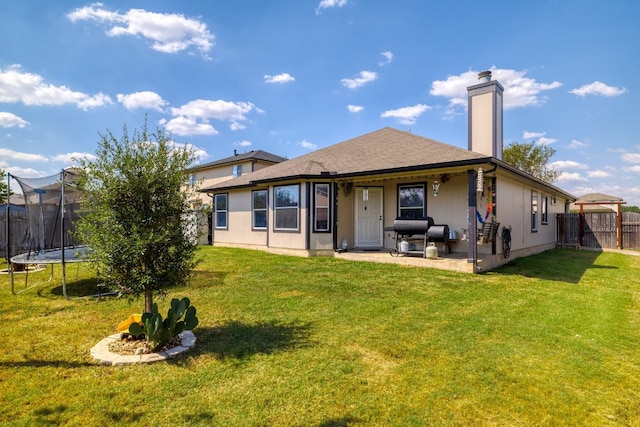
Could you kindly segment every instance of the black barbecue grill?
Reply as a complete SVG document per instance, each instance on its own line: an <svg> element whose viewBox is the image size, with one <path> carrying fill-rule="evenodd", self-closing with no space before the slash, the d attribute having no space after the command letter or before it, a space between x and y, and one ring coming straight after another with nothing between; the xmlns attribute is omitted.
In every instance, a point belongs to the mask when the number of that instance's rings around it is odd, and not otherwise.
<svg viewBox="0 0 640 427"><path fill-rule="evenodd" d="M423 217L421 218L397 218L394 220L393 229L396 234L396 246L390 252L392 256L397 256L400 254L420 254L425 258L429 231L434 225L434 220L430 217ZM413 247L417 242L422 248L418 250ZM421 237L413 237L418 235Z"/></svg>

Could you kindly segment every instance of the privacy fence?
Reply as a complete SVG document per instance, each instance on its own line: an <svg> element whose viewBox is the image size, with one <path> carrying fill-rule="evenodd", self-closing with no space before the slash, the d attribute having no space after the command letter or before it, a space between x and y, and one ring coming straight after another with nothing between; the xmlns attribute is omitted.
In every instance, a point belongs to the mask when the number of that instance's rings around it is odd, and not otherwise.
<svg viewBox="0 0 640 427"><path fill-rule="evenodd" d="M556 240L559 247L590 247L606 249L614 249L619 247L618 240L618 231L620 223L621 242L620 249L640 249L640 213L623 212L619 222L616 212L591 212L582 214L558 214L556 224Z"/></svg>

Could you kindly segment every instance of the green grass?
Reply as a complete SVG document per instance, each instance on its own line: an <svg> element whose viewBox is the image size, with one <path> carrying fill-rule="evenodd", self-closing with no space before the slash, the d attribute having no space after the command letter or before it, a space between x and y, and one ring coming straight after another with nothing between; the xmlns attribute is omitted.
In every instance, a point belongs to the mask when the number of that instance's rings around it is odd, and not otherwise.
<svg viewBox="0 0 640 427"><path fill-rule="evenodd" d="M189 296L201 321L194 331L199 341L195 350L169 362L122 367L97 366L89 355L90 347L114 332L118 322L141 309L142 303L113 298L65 300L61 295L59 267L52 283L12 296L8 276L0 276L0 322L3 336L0 354L0 424L16 426L47 425L152 425L281 426L568 425L640 425L640 257L604 252L557 250L517 260L491 273L473 275L384 264L360 263L328 258L294 258L247 250L204 247L198 254L203 260L188 287L173 289L159 304L165 313L171 297ZM94 293L95 276L88 266L70 266L68 273L70 295ZM48 278L47 271L30 275L29 279ZM24 276L17 276L17 290L24 285Z"/></svg>

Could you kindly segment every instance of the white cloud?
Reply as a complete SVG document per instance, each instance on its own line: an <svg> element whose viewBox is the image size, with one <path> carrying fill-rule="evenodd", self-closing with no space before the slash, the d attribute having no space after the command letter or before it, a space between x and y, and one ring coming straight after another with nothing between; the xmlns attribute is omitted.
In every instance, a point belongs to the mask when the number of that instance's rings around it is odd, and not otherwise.
<svg viewBox="0 0 640 427"><path fill-rule="evenodd" d="M544 137L540 137L536 142L537 145L549 145L555 142L557 142L557 139Z"/></svg>
<svg viewBox="0 0 640 427"><path fill-rule="evenodd" d="M362 111L363 111L364 107L356 105L349 104L347 107L348 111L352 113L358 113Z"/></svg>
<svg viewBox="0 0 640 427"><path fill-rule="evenodd" d="M504 109L507 110L522 107L537 106L542 104L546 101L546 97L542 96L542 92L555 89L563 85L559 82L540 83L533 79L526 76L527 72L508 69L500 69L491 67L492 79L498 81L504 88ZM441 96L449 98L450 107L467 106L468 98L467 87L478 84L478 71L471 70L458 75L450 76L445 80L438 80L433 82L429 93L434 96Z"/></svg>
<svg viewBox="0 0 640 427"><path fill-rule="evenodd" d="M245 126L243 122L247 120L246 115L256 108L251 102L232 102L220 100L208 100L198 99L190 102L178 108L171 108L171 112L174 117L167 124L167 129L179 135L211 135L219 133L213 126L209 124L209 119L213 119L228 122L231 130L236 130L243 129Z"/></svg>
<svg viewBox="0 0 640 427"><path fill-rule="evenodd" d="M30 123L15 115L11 113L7 112L0 112L0 127L10 128L11 127L16 127L23 128L30 124Z"/></svg>
<svg viewBox="0 0 640 427"><path fill-rule="evenodd" d="M557 140L557 139L545 137L546 133L547 132L535 132L523 131L523 139L536 139L535 144L538 145L548 145L558 141Z"/></svg>
<svg viewBox="0 0 640 427"><path fill-rule="evenodd" d="M45 156L39 154L35 154L19 152L10 149L4 148L0 148L0 158L16 160L16 161L37 162L47 162L49 159Z"/></svg>
<svg viewBox="0 0 640 427"><path fill-rule="evenodd" d="M562 172L558 178L558 182L585 182L588 180L579 173L574 173Z"/></svg>
<svg viewBox="0 0 640 427"><path fill-rule="evenodd" d="M154 110L161 112L164 112L164 107L168 105L167 101L163 100L161 96L154 92L150 91L142 91L126 95L124 94L117 94L117 100L129 110L141 109Z"/></svg>
<svg viewBox="0 0 640 427"><path fill-rule="evenodd" d="M308 141L304 140L298 144L304 148L308 149L313 150L317 149L317 145Z"/></svg>
<svg viewBox="0 0 640 427"><path fill-rule="evenodd" d="M640 165L636 165L638 166L626 167L622 169L626 172L628 172L636 173L640 174Z"/></svg>
<svg viewBox="0 0 640 427"><path fill-rule="evenodd" d="M593 170L595 171L591 171L587 172L587 176L590 178L608 178L612 176L612 174L606 171L600 170Z"/></svg>
<svg viewBox="0 0 640 427"><path fill-rule="evenodd" d="M252 142L246 140L240 141L239 141L233 144L235 145L243 147L251 146L252 144Z"/></svg>
<svg viewBox="0 0 640 427"><path fill-rule="evenodd" d="M624 153L621 155L621 159L626 162L633 163L640 163L640 153Z"/></svg>
<svg viewBox="0 0 640 427"><path fill-rule="evenodd" d="M187 18L183 15L174 13L169 14L150 12L143 9L131 9L123 14L106 10L100 2L74 10L66 16L73 22L80 21L93 21L109 27L105 34L109 36L140 36L152 42L152 49L166 53L177 53L195 47L203 57L208 58L208 53L214 45L215 37L208 30L206 24L198 20Z"/></svg>
<svg viewBox="0 0 640 427"><path fill-rule="evenodd" d="M392 62L394 56L392 52L388 51L383 51L385 52L381 52L381 56L382 55L384 59L378 63L379 66L383 66L388 64Z"/></svg>
<svg viewBox="0 0 640 427"><path fill-rule="evenodd" d="M169 121L162 120L158 123L166 128L165 129L173 134L183 136L206 135L215 135L219 133L214 127L207 122L198 122L195 118L189 117L181 116L170 119Z"/></svg>
<svg viewBox="0 0 640 427"><path fill-rule="evenodd" d="M71 152L73 153L68 153L56 155L51 158L52 161L61 162L67 165L77 164L77 159L86 159L92 161L98 158L94 155L89 153L75 152Z"/></svg>
<svg viewBox="0 0 640 427"><path fill-rule="evenodd" d="M282 84L291 82L295 81L295 78L287 73L280 73L282 74L274 75L264 75L265 82L268 83L277 83Z"/></svg>
<svg viewBox="0 0 640 427"><path fill-rule="evenodd" d="M65 86L56 86L51 84L45 83L43 77L36 74L22 72L20 65L13 65L4 69L0 69L0 102L5 103L14 103L21 102L25 105L32 105L36 106L47 105L55 105L74 104L79 108L86 110L90 108L112 104L111 99L107 95L100 93L93 95L89 95L79 92L73 91Z"/></svg>
<svg viewBox="0 0 640 427"><path fill-rule="evenodd" d="M626 92L627 90L625 87L621 88L610 86L598 81L595 81L592 83L584 85L579 88L571 90L570 93L574 94L581 97L585 97L587 95L598 95L607 97L611 97L618 96Z"/></svg>
<svg viewBox="0 0 640 427"><path fill-rule="evenodd" d="M199 160L209 157L209 155L205 150L194 145L189 143L180 143L175 141L171 141L170 145L175 149L179 150L186 149L193 152L194 156Z"/></svg>
<svg viewBox="0 0 640 427"><path fill-rule="evenodd" d="M545 132L535 132L523 131L523 139L532 139L539 138L545 135L547 133Z"/></svg>
<svg viewBox="0 0 640 427"><path fill-rule="evenodd" d="M388 110L381 114L381 118L388 118L390 117L398 119L400 123L406 125L410 125L414 124L419 116L426 111L433 107L423 104L418 104L414 106L405 107L394 110Z"/></svg>
<svg viewBox="0 0 640 427"><path fill-rule="evenodd" d="M340 81L344 86L350 89L355 89L363 85L371 82L377 80L377 73L370 71L361 71L356 77L352 79L344 78Z"/></svg>
<svg viewBox="0 0 640 427"><path fill-rule="evenodd" d="M568 148L573 149L583 148L588 146L587 144L575 139L568 145Z"/></svg>
<svg viewBox="0 0 640 427"><path fill-rule="evenodd" d="M549 163L549 167L552 169L556 170L567 169L587 169L588 165L581 163L569 160L564 160L566 161L557 161Z"/></svg>
<svg viewBox="0 0 640 427"><path fill-rule="evenodd" d="M316 8L315 12L319 15L321 13L322 9L326 9L336 7L342 7L347 4L348 0L322 0L318 5Z"/></svg>

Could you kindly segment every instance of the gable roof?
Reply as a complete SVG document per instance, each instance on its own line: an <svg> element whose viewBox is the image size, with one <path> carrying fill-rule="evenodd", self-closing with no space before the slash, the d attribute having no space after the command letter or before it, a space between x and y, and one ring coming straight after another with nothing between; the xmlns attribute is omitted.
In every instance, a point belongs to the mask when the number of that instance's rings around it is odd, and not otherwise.
<svg viewBox="0 0 640 427"><path fill-rule="evenodd" d="M243 176L208 187L202 191L225 188L241 187L258 183L297 178L328 176L326 175L354 176L423 169L456 164L472 164L491 159L487 156L397 129L386 127L385 128L338 143Z"/></svg>
<svg viewBox="0 0 640 427"><path fill-rule="evenodd" d="M399 172L407 172L449 167L479 165L489 163L500 167L565 196L571 200L576 200L574 196L550 184L532 176L496 158L400 130L389 127L385 128L338 143L239 177L214 184L199 191L210 192L253 186L261 184L285 180L326 177L345 178Z"/></svg>
<svg viewBox="0 0 640 427"><path fill-rule="evenodd" d="M198 170L230 164L235 164L250 160L262 161L269 163L279 163L287 160L286 158L261 150L253 150L248 152L236 154L232 156L221 159L200 165L195 166L192 170Z"/></svg>
<svg viewBox="0 0 640 427"><path fill-rule="evenodd" d="M583 195L578 197L575 203L578 204L584 203L609 204L613 204L622 203L623 199L618 197L605 194L601 193L588 193L590 194Z"/></svg>

